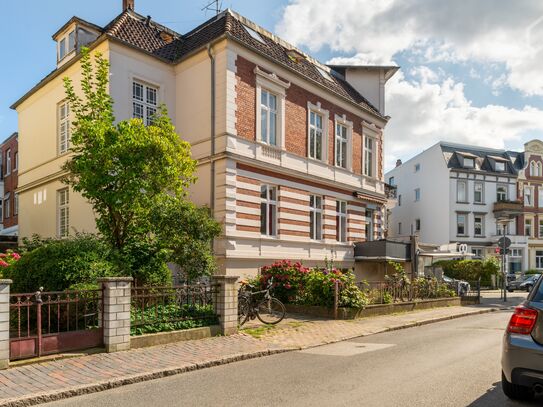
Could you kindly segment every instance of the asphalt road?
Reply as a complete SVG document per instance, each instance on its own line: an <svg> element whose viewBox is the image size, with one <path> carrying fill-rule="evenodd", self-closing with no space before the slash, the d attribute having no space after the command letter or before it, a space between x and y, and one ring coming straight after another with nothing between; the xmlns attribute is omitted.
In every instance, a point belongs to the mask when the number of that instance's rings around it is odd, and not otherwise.
<svg viewBox="0 0 543 407"><path fill-rule="evenodd" d="M103 406L120 407L159 406L314 406L414 406L418 407L455 406L486 407L533 405L543 405L543 400L527 404L514 403L506 399L501 390L500 379L500 354L503 331L511 311L500 311L493 313L474 316L332 344L299 352L292 352L215 367L48 404L49 407L74 406L80 407Z"/></svg>

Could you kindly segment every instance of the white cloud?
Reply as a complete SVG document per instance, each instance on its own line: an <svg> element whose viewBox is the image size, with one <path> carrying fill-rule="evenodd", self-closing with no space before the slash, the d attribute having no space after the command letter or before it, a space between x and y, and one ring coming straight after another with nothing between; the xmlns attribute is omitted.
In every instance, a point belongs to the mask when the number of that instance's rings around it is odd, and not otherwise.
<svg viewBox="0 0 543 407"><path fill-rule="evenodd" d="M495 62L504 64L507 72L505 79L509 86L528 95L543 95L543 72L540 68L543 60L543 2L539 0L466 0L462 1L442 0L350 0L332 1L310 0L292 0L285 9L283 17L277 27L278 33L293 43L306 45L312 51L317 51L327 44L334 51L355 54L355 59L367 63L389 63L398 52L408 51L421 63L433 61L462 61Z"/></svg>
<svg viewBox="0 0 543 407"><path fill-rule="evenodd" d="M497 105L489 105L482 107L474 107L464 94L464 85L450 78L446 78L438 82L420 81L408 81L400 71L387 84L387 111L392 117L385 130L386 138L385 152L386 156L386 166L389 170L398 158L407 159L441 140L495 148L516 147L520 148L525 139L537 133L541 134L543 127L543 110L528 106L521 109L515 109ZM428 74L429 69L425 67L417 70Z"/></svg>

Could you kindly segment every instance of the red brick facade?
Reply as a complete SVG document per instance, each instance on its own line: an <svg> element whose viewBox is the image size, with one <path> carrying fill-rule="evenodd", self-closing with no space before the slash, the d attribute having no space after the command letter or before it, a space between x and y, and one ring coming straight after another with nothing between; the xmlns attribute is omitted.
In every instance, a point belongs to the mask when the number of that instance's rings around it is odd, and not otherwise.
<svg viewBox="0 0 543 407"><path fill-rule="evenodd" d="M4 183L3 211L3 224L4 228L9 228L18 225L18 210L15 195L15 191L18 185L18 136L16 132L2 144L0 148L2 156L2 172ZM8 169L8 162L12 163ZM9 153L10 159L7 158Z"/></svg>
<svg viewBox="0 0 543 407"><path fill-rule="evenodd" d="M352 159L353 173L362 174L362 150L363 146L362 133L362 118L354 115L294 84L286 90L285 109L285 149L289 152L304 157L308 157L308 102L315 105L319 102L323 110L328 110L328 165L334 165L335 133L335 115L341 116L345 115L346 119L353 123L352 142ZM256 83L255 64L239 56L236 61L237 74L236 93L236 128L238 136L251 140L255 140L256 134ZM382 180L383 172L382 164L383 154L383 145L381 136L378 145L377 155L378 161L378 177Z"/></svg>

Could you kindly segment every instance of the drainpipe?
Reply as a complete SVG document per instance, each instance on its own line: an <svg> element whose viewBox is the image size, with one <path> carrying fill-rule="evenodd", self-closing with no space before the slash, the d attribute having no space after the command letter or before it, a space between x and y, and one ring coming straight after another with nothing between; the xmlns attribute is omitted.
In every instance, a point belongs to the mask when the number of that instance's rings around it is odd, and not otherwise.
<svg viewBox="0 0 543 407"><path fill-rule="evenodd" d="M210 201L210 205L211 213L214 214L215 204L215 162L214 158L215 152L215 111L216 107L215 96L215 56L211 44L207 44L207 50L211 65L211 118L211 136L210 140L211 144L210 163L211 164Z"/></svg>

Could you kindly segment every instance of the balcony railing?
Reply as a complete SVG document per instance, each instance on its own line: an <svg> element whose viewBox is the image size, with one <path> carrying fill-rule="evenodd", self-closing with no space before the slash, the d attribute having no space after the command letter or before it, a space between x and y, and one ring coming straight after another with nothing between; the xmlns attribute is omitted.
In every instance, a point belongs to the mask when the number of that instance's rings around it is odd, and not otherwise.
<svg viewBox="0 0 543 407"><path fill-rule="evenodd" d="M522 214L523 210L523 204L519 201L499 201L494 203L493 211L496 218L503 217L513 217Z"/></svg>

